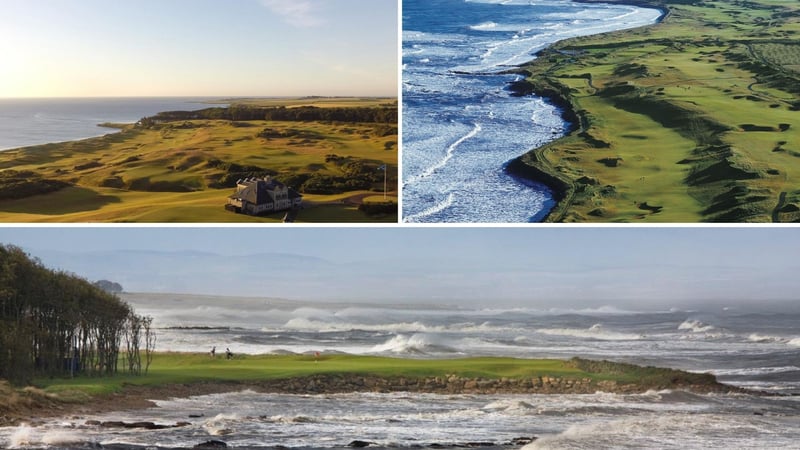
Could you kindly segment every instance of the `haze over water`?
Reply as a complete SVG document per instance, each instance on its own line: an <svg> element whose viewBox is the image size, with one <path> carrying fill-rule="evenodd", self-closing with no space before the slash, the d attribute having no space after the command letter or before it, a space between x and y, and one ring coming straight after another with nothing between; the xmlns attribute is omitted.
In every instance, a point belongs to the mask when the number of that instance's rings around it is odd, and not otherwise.
<svg viewBox="0 0 800 450"><path fill-rule="evenodd" d="M543 185L515 179L504 172L503 167L510 160L563 134L567 127L556 108L536 97L513 98L504 86L520 76L498 74L534 58L533 54L551 43L565 38L651 24L659 17L660 11L621 5L582 4L562 1L490 0L453 1L437 0L408 0L403 3L403 216L405 222L524 222L540 220L553 204L551 192Z"/></svg>
<svg viewBox="0 0 800 450"><path fill-rule="evenodd" d="M0 151L21 147L82 139L117 132L117 129L100 127L100 123L133 123L145 116L150 116L162 111L197 110L212 106L201 102L211 100L211 97L145 97L143 98L50 98L0 99Z"/></svg>

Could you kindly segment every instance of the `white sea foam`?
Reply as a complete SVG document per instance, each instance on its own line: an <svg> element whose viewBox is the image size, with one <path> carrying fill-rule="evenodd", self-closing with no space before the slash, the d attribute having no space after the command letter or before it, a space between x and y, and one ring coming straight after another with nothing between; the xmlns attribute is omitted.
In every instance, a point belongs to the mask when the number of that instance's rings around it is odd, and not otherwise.
<svg viewBox="0 0 800 450"><path fill-rule="evenodd" d="M644 414L612 420L596 419L568 426L560 434L546 435L522 448L526 450L573 448L758 448L765 448L765 439L770 441L769 448L778 448L784 445L795 446L791 442L766 431L758 420L746 415L698 414L685 414L677 412ZM776 447L776 440L782 443ZM697 430L707 430L698 434Z"/></svg>
<svg viewBox="0 0 800 450"><path fill-rule="evenodd" d="M418 333L411 335L398 335L393 337L383 344L377 345L372 348L372 352L377 353L417 354L426 354L434 351L438 353L445 352L455 354L456 350L448 345L448 341L440 336L430 334Z"/></svg>
<svg viewBox="0 0 800 450"><path fill-rule="evenodd" d="M74 444L85 442L85 437L76 431L65 431L56 430L45 433L41 440L41 442L47 445L55 447L60 447L65 445Z"/></svg>
<svg viewBox="0 0 800 450"><path fill-rule="evenodd" d="M678 330L686 330L690 331L694 333L705 333L716 330L714 326L704 323L698 320L691 319L687 319L678 326Z"/></svg>
<svg viewBox="0 0 800 450"><path fill-rule="evenodd" d="M561 328L541 329L535 330L539 333L549 335L566 336L570 336L582 338L588 338L600 340L620 341L623 340L641 340L643 336L638 334L617 332L607 330L600 324L595 324L587 329Z"/></svg>
<svg viewBox="0 0 800 450"><path fill-rule="evenodd" d="M426 217L431 216L440 212L448 208L453 205L456 196L452 193L448 193L445 199L439 203L433 205L422 211L422 212L404 217L404 221L408 223L413 223L418 221Z"/></svg>
<svg viewBox="0 0 800 450"><path fill-rule="evenodd" d="M34 437L34 429L28 425L23 423L15 429L13 431L9 438L9 444L10 448L24 448L31 445L35 444Z"/></svg>
<svg viewBox="0 0 800 450"><path fill-rule="evenodd" d="M492 30L496 28L497 28L498 24L494 22L489 21L478 25L474 25L469 27L470 29L475 30L483 31L488 30Z"/></svg>
<svg viewBox="0 0 800 450"><path fill-rule="evenodd" d="M478 123L474 123L473 128L467 133L448 146L444 156L439 162L425 170L419 175L410 177L406 182L405 185L411 184L421 179L432 175L439 169L443 167L452 159L455 152L459 145L471 138L475 137L481 130L481 125Z"/></svg>
<svg viewBox="0 0 800 450"><path fill-rule="evenodd" d="M482 409L486 411L497 411L514 412L532 410L536 408L534 405L525 401L517 399L504 399L492 402L484 406Z"/></svg>
<svg viewBox="0 0 800 450"><path fill-rule="evenodd" d="M719 376L753 376L777 374L791 372L800 372L800 367L796 366L779 366L777 367L753 367L734 369L721 369L713 370L712 373Z"/></svg>
<svg viewBox="0 0 800 450"><path fill-rule="evenodd" d="M212 418L206 420L203 424L203 428L212 436L222 436L232 434L237 423L241 422L242 418L240 415L231 413L230 414L222 413Z"/></svg>
<svg viewBox="0 0 800 450"><path fill-rule="evenodd" d="M756 333L752 333L746 337L748 340L753 342L768 343L788 343L792 340L784 337L777 336L767 335Z"/></svg>

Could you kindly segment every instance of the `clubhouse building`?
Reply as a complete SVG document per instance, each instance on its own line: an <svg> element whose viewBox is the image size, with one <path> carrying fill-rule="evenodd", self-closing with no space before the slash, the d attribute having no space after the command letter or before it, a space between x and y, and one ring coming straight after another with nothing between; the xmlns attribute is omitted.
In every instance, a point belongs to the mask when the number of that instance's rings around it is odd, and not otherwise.
<svg viewBox="0 0 800 450"><path fill-rule="evenodd" d="M251 215L258 215L297 208L301 205L302 195L268 176L263 178L248 178L238 180L235 193L228 198L225 208L230 211Z"/></svg>

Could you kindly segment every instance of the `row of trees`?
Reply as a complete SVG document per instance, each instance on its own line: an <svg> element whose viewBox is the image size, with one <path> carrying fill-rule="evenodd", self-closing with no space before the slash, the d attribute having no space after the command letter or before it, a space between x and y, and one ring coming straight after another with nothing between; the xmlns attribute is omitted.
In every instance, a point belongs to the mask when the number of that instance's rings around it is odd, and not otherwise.
<svg viewBox="0 0 800 450"><path fill-rule="evenodd" d="M288 108L283 106L275 107L262 107L243 105L233 105L229 107L215 107L194 111L176 111L162 112L152 116L140 119L137 123L137 127L144 128L151 128L162 123L192 120L219 120L242 121L258 120L279 121L325 121L355 123L373 123L394 124L398 123L398 111L396 107L327 107L323 108L308 106Z"/></svg>
<svg viewBox="0 0 800 450"><path fill-rule="evenodd" d="M0 244L0 377L19 385L29 383L37 376L73 376L80 373L95 376L116 374L123 371L133 374L146 373L152 360L156 339L151 318L137 315L128 304L112 294L75 275L46 268L38 259L32 258L19 248Z"/></svg>

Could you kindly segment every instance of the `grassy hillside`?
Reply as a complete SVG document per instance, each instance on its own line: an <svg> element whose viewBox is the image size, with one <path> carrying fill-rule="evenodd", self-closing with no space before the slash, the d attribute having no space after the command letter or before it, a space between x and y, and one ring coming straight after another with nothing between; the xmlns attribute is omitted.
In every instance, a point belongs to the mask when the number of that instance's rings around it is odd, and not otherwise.
<svg viewBox="0 0 800 450"><path fill-rule="evenodd" d="M512 165L513 170L545 181L557 190L561 201L548 217L549 221L582 222L799 222L800 216L800 5L794 0L655 0L637 3L659 6L669 12L661 24L637 29L564 41L542 52L535 61L523 68L531 89L555 98L570 110L567 114L578 126L569 136L524 155Z"/></svg>
<svg viewBox="0 0 800 450"><path fill-rule="evenodd" d="M347 178L356 165L368 171L386 163L391 200L396 200L397 160L396 124L351 123L308 121L269 121L192 120L165 123L151 129L119 124L121 132L101 137L71 142L36 146L0 152L0 221L33 222L280 222L282 213L256 218L233 214L223 209L227 196L232 193L236 179L249 175L271 175L291 186L299 188L310 176ZM369 217L357 209L363 198L383 193L382 176L376 176L376 181L369 186L346 190L343 195L306 195L306 207L298 216L297 222L342 222L397 221L396 214ZM377 100L339 99L323 104L330 107L376 106ZM291 106L304 105L305 101L284 100ZM396 101L383 99L381 103L396 106ZM276 106L271 99L268 106Z"/></svg>

